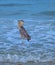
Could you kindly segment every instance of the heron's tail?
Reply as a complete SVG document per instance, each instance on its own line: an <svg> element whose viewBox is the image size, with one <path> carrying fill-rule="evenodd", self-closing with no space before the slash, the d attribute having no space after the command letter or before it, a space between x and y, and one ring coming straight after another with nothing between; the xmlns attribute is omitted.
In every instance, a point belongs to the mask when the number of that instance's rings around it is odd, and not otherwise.
<svg viewBox="0 0 55 65"><path fill-rule="evenodd" d="M28 40L32 40L31 39L30 35L27 40L30 41Z"/></svg>

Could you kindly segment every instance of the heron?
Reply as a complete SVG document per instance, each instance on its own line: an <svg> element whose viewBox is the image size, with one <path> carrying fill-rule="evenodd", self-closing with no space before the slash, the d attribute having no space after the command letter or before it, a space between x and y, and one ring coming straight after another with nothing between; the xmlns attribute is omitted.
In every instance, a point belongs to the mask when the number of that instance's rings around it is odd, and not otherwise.
<svg viewBox="0 0 55 65"><path fill-rule="evenodd" d="M26 39L27 41L31 40L31 38L29 34L27 32L23 26L24 25L24 21L22 20L18 20L18 25L20 34L22 39Z"/></svg>

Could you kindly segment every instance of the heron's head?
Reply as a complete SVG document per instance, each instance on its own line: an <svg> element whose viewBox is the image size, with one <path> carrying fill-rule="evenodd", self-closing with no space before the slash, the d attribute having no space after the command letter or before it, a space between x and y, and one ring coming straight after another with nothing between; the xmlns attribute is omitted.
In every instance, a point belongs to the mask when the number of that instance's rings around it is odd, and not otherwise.
<svg viewBox="0 0 55 65"><path fill-rule="evenodd" d="M23 26L24 22L23 20L19 20L18 23L19 27Z"/></svg>

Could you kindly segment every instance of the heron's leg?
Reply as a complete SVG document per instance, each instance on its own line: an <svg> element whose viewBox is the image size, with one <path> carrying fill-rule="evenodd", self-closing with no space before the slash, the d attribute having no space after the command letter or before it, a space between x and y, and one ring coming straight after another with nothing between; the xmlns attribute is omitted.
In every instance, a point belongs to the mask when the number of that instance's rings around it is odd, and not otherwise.
<svg viewBox="0 0 55 65"><path fill-rule="evenodd" d="M22 44L23 46L24 44L24 38L21 34Z"/></svg>
<svg viewBox="0 0 55 65"><path fill-rule="evenodd" d="M24 45L24 38L22 38L22 45Z"/></svg>
<svg viewBox="0 0 55 65"><path fill-rule="evenodd" d="M22 34L21 36L20 36L22 41L22 45L24 45L24 38Z"/></svg>

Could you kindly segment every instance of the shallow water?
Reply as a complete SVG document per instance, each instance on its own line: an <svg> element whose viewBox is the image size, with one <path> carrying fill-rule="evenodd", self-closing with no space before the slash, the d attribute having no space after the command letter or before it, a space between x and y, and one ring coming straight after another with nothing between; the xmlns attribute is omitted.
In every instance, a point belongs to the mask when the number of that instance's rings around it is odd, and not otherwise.
<svg viewBox="0 0 55 65"><path fill-rule="evenodd" d="M16 62L14 63L19 62L23 63L32 62L42 62L55 61L55 10L54 5L55 7L55 1L48 0L44 1L46 0L39 1L33 0L35 1L29 0L31 1L26 0L25 2L25 0L21 1L15 0L16 1L12 0L6 0L4 3L4 0L1 0L0 3L0 62ZM26 40L24 40L24 45L22 45L22 39L20 38L20 34L18 28L18 24L17 20L19 20L22 19L25 21L24 26L26 30L27 30L31 37L31 40L29 42Z"/></svg>
<svg viewBox="0 0 55 65"><path fill-rule="evenodd" d="M0 63L0 65L55 65L54 63Z"/></svg>

